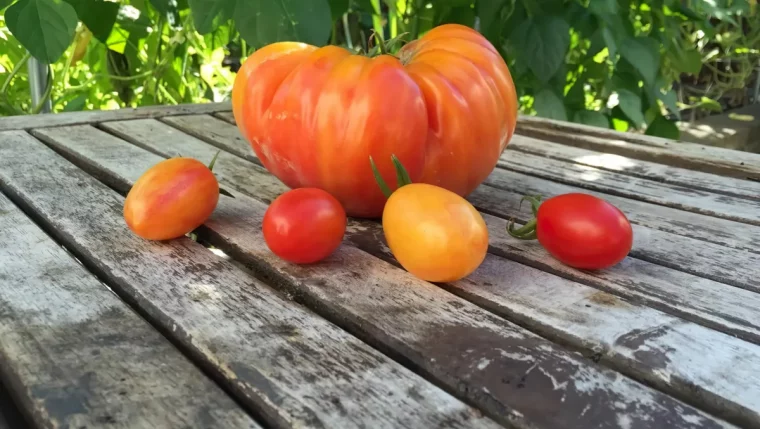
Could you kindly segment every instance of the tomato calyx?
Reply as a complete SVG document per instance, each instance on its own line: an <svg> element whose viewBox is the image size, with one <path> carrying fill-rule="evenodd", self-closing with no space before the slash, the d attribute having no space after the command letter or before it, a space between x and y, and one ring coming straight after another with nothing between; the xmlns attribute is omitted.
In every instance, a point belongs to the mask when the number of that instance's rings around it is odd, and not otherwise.
<svg viewBox="0 0 760 429"><path fill-rule="evenodd" d="M402 45L409 42L404 37L409 33L402 33L397 36L386 41L379 33L373 31L369 41L375 40L375 45L365 54L371 58L380 55L389 55L397 57L391 53L395 49L397 45L401 44Z"/></svg>
<svg viewBox="0 0 760 429"><path fill-rule="evenodd" d="M541 197L540 195L530 196L532 195L526 195L521 200L520 207L522 207L522 203L526 201L530 203L532 212L534 217L520 228L515 228L515 223L514 218L511 218L507 226L507 231L512 237L523 240L533 240L537 238L537 219L538 209L540 205Z"/></svg>
<svg viewBox="0 0 760 429"><path fill-rule="evenodd" d="M407 171L401 162L394 154L391 158L395 168L397 180L397 189L413 183ZM392 192L381 175L372 157L370 155L370 162L374 177L383 194L388 198L391 196Z"/></svg>

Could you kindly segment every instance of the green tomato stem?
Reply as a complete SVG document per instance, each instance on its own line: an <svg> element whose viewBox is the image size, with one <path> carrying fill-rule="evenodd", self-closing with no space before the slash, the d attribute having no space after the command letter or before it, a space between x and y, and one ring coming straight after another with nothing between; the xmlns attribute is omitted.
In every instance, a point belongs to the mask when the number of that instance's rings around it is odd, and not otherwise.
<svg viewBox="0 0 760 429"><path fill-rule="evenodd" d="M384 194L387 199L391 196L392 192L385 181L382 177L372 157L370 155L370 162L373 172L374 177L383 194Z"/></svg>
<svg viewBox="0 0 760 429"><path fill-rule="evenodd" d="M218 150L212 159L208 166L209 170L212 171L213 171L214 166L221 151L222 150Z"/></svg>

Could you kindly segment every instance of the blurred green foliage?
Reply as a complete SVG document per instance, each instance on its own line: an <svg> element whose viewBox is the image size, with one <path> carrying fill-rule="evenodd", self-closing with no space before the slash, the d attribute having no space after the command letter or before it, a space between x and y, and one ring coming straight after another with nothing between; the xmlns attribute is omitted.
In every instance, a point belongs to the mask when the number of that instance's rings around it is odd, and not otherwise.
<svg viewBox="0 0 760 429"><path fill-rule="evenodd" d="M634 129L658 136L679 137L675 123L684 111L721 110L718 99L729 93L739 98L760 63L760 21L754 0L231 0L0 0L0 83L0 115L36 113L41 108L31 104L26 66L29 54L50 66L50 94L55 112L113 108L131 106L222 101L228 97L239 62L254 49L279 40L295 40L318 45L338 44L354 50L370 50L372 31L383 33L386 39L404 35L408 41L443 23L458 23L477 28L498 48L508 63L520 95L521 112L620 130Z"/></svg>

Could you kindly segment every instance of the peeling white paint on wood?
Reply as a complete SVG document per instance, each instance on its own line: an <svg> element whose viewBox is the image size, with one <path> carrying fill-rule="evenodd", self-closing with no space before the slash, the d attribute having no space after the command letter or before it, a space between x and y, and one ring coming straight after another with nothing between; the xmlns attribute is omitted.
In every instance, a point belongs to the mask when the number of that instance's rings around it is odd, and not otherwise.
<svg viewBox="0 0 760 429"><path fill-rule="evenodd" d="M729 195L753 199L760 199L760 182L740 179L713 174L646 161L610 153L604 153L546 141L515 134L508 147L509 150L502 155L501 160L507 161L513 152L518 151L544 157L625 174L636 177L682 186Z"/></svg>
<svg viewBox="0 0 760 429"><path fill-rule="evenodd" d="M106 124L104 127L131 141L137 142L153 151L170 156L179 144L187 144L187 153L202 159L213 153L215 149L206 144L191 138L176 139L176 132L165 125L152 121L132 121ZM258 226L254 228L249 227L252 221L246 221L244 217L235 233L231 232L225 235L225 240L232 240L243 244L237 244L243 249L250 249L260 237L250 237L254 232L259 230ZM252 173L250 180L243 181L248 186L242 187L235 187L243 192L264 194L264 199L270 199L274 191L268 186L259 186L259 173ZM532 356L515 353L510 353L500 350L500 357L512 360L527 362L534 364L535 360ZM248 214L241 214L229 215L222 213L223 225L208 224L217 233L223 228L228 228L227 223L242 216L252 216ZM482 371L487 369L495 359L482 357L475 364L475 368ZM123 167L119 167L122 163L115 162L110 166L120 177L131 174ZM623 356L620 352L621 359L627 359L632 362L631 366L636 365L646 366L652 363L642 362L638 356L632 357ZM568 283L603 295L603 293L587 287L578 285L563 279L545 273L541 273L560 282ZM670 316L642 307L642 313L650 312L660 316L661 320L680 320ZM255 204L251 202L246 202L244 196L238 195L239 202L248 213ZM551 374L552 387L563 387L568 381L558 382L555 376ZM234 168L230 167L232 175L239 177L243 176L241 171L235 172L237 168L246 167L238 163ZM263 247L256 252L256 258L265 258L268 253ZM699 326L699 328L704 330L719 338L731 338ZM370 237L378 237L380 233L378 225L368 223L375 226L376 230L370 233ZM508 261L500 261L537 272L536 270ZM635 326L649 326L645 324L634 325L634 328L620 332L619 336L636 329ZM360 256L341 257L340 261L353 260ZM511 277L506 273L499 273L501 281ZM594 341L594 335L588 335L583 341ZM252 171L259 170L249 164L247 169L242 171ZM276 264L276 260L272 262L267 258L265 264ZM628 318L632 322L636 320L635 314ZM489 256L488 261L494 261L497 257ZM660 380L661 383L668 383L670 380ZM584 410L588 411L589 405L585 405ZM684 371L675 367L674 371ZM735 339L737 343L747 344ZM587 383L581 383L581 386L587 386ZM224 174L226 179L231 174ZM308 278L315 278L311 273ZM346 311L342 308L335 311ZM724 403L731 401L723 399ZM383 279L386 275L378 277ZM557 294L557 290L552 291ZM687 371L685 377L689 375ZM585 414L581 411L581 415Z"/></svg>
<svg viewBox="0 0 760 429"><path fill-rule="evenodd" d="M0 132L0 176L4 189L16 194L86 260L93 264L117 288L136 302L152 321L168 331L174 324L178 328L172 335L191 355L227 381L239 400L265 417L268 424L274 427L355 428L439 427L454 428L497 428L497 424L481 415L472 408L308 310L294 303L190 239L184 238L161 243L144 241L128 231L122 217L123 198L25 133ZM90 144L101 148L109 142L98 140L104 134L91 127ZM119 140L121 145L154 157L142 170L162 158ZM120 159L121 165L134 164L135 158Z"/></svg>
<svg viewBox="0 0 760 429"><path fill-rule="evenodd" d="M17 402L25 406L34 423L42 427L99 427L105 425L127 428L174 428L202 423L207 426L259 428L257 424L228 396L153 328L134 312L28 218L4 196L0 194L0 326L0 367L4 380L12 381ZM6 168L0 174L0 183L4 183Z"/></svg>

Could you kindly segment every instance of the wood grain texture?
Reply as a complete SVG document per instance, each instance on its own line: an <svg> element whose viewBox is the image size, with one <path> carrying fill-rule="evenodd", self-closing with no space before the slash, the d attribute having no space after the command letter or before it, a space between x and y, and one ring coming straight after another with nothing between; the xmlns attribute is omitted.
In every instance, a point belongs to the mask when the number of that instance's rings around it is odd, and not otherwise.
<svg viewBox="0 0 760 429"><path fill-rule="evenodd" d="M298 267L283 262L270 253L261 235L261 221L266 205L236 192L236 199L223 199L201 234L254 268L260 275L285 287L295 297L353 332L411 364L494 415L521 427L633 427L650 424L674 427L711 424L692 415L691 409L608 370L599 368L550 343L432 285L417 280L406 273L359 250L344 246L326 262L309 267ZM132 121L103 126L124 135L151 136L151 143L142 143L153 150L171 154L179 141L188 146L183 152L197 154L202 158L215 151L211 146L190 138L178 139L175 131L154 122ZM135 167L134 160L143 158L126 154L124 159L87 159L102 175L112 174L112 182L121 182L120 189L126 189L145 167L154 161ZM227 175L223 175L223 183L231 185ZM272 187L262 186L265 193L271 192ZM257 183L255 174L250 181Z"/></svg>
<svg viewBox="0 0 760 429"><path fill-rule="evenodd" d="M291 301L201 245L185 238L159 243L142 240L129 232L122 218L123 198L24 132L0 133L0 176L5 188L17 195L74 250L79 259L88 263L125 296L129 297L155 325L160 326L193 358L226 384L239 401L258 413L271 428L361 428L433 427L452 428L498 428L497 424L339 328ZM115 140L122 146L153 157L143 164L128 151L108 151L110 159L144 172L158 157L90 127L93 132L84 144L102 148Z"/></svg>
<svg viewBox="0 0 760 429"><path fill-rule="evenodd" d="M135 108L125 108L113 110L92 111L46 114L13 116L0 118L0 131L15 130L81 124L92 124L100 122L127 119L156 118L168 115L177 115L211 113L221 111L228 111L232 108L229 102L224 103L187 104L172 106L150 106Z"/></svg>
<svg viewBox="0 0 760 429"><path fill-rule="evenodd" d="M162 118L162 121L179 129L186 133L216 146L224 150L249 160L259 162L258 158L250 145L243 137L236 126L232 126L224 121L208 115L191 115L189 116L173 116Z"/></svg>
<svg viewBox="0 0 760 429"><path fill-rule="evenodd" d="M230 397L208 378L157 331L134 312L28 218L4 196L0 194L0 293L0 372L14 393L15 400L37 427L61 427L166 428L189 427L208 428L225 427L256 428L260 427ZM0 180L4 189L7 185L7 169L3 167Z"/></svg>
<svg viewBox="0 0 760 429"><path fill-rule="evenodd" d="M614 203L625 212L634 224L634 244L632 256L689 273L755 291L760 291L760 278L755 267L760 266L760 229L745 224L718 219L603 194L596 194ZM567 192L577 192L579 189L525 175L498 169L488 178L487 183L504 189L517 189L514 193L487 186L480 186L469 198L479 209L507 218L525 219L530 212L519 212L521 196L527 193L549 196ZM167 121L184 130L189 129L209 142L260 164L245 140L240 138L236 127L218 120L199 117L194 120L167 118ZM138 145L161 152L163 156L175 156L184 140L169 131L166 126L157 126L155 121L146 120L132 125L104 124L111 131ZM232 183L260 182L268 187L265 197L272 198L286 190L283 184L263 170L254 171L241 166L239 162L228 166L235 179ZM205 147L192 153L201 160L213 156L209 147ZM742 250L727 251L724 243L733 243ZM684 221L692 221L693 225L683 225ZM701 241L708 236L713 242ZM756 253L742 249L751 247ZM679 237L678 232L689 235ZM640 221L644 227L634 223ZM193 142L193 149L199 145ZM659 227L665 231L653 229ZM247 174L256 175L249 178Z"/></svg>
<svg viewBox="0 0 760 429"><path fill-rule="evenodd" d="M501 168L562 183L586 190L591 190L666 206L702 214L760 226L760 200L751 200L703 191L678 185L667 184L608 171L602 169L565 162L517 151L513 151L505 153L497 165Z"/></svg>
<svg viewBox="0 0 760 429"><path fill-rule="evenodd" d="M599 128L537 118L521 117L517 125L517 133L522 135L560 143L572 146L604 152L706 172L745 179L760 180L760 154L756 154L728 149L629 133L619 133Z"/></svg>
<svg viewBox="0 0 760 429"><path fill-rule="evenodd" d="M508 146L508 150L502 155L502 161L509 157L513 151L519 151L544 157L602 169L641 178L733 196L754 199L760 199L760 182L745 180L676 167L613 154L594 151L532 138L519 135L515 135Z"/></svg>
<svg viewBox="0 0 760 429"><path fill-rule="evenodd" d="M584 192L605 199L623 211L631 222L642 226L724 246L756 253L760 253L760 228L755 226L718 218L711 217L663 206L633 200L594 191L585 190ZM487 186L478 187L468 198L482 202L484 210L497 214L514 206L512 202L492 200L493 191L489 187L508 191L513 194L526 195L540 194L545 198L571 192L580 192L579 188L543 179L498 168L484 182Z"/></svg>
<svg viewBox="0 0 760 429"><path fill-rule="evenodd" d="M598 290L490 254L480 269L467 280L451 286L449 290L533 329L550 338L557 338L627 373L684 397L690 397L714 412L725 412L731 419L745 423L760 421L760 380L754 373L760 373L760 347L646 307L630 303ZM183 137L179 131L153 120L138 120L102 124L104 128L127 140L168 158L179 151L202 161L215 153L215 147L190 137ZM268 202L288 189L262 168L234 156L218 163L214 170L221 174L223 186L261 201ZM356 246L386 260L393 261L390 251L384 246L381 226L374 222L360 222L352 220L347 231L347 239ZM726 353L710 354L710 363L693 356L705 356L712 346ZM736 361L743 362L742 370L733 372L724 371ZM666 238L663 243L646 243L641 247L661 246L671 242ZM725 249L716 249L712 256L725 255ZM625 340L630 337L642 338L639 344Z"/></svg>

